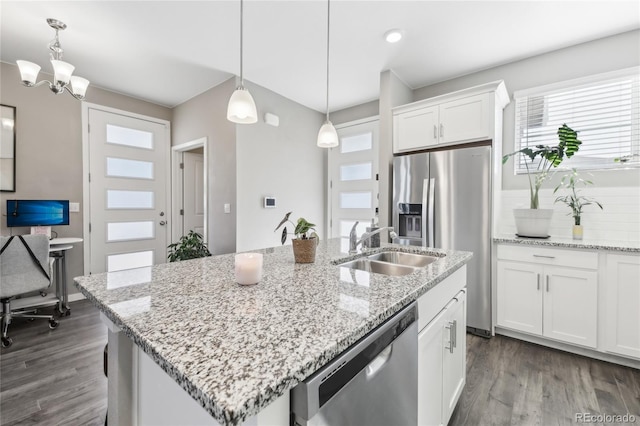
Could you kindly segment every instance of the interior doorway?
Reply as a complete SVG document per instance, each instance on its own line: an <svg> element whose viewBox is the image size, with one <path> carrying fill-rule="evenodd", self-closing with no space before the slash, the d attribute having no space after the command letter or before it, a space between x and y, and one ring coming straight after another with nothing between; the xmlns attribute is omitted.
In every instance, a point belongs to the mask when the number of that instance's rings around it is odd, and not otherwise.
<svg viewBox="0 0 640 426"><path fill-rule="evenodd" d="M208 162L207 153L207 138L203 137L183 144L173 146L171 151L172 161L172 242L178 241L181 236L188 234L191 229L202 235L204 241L208 243L207 204L207 167Z"/></svg>

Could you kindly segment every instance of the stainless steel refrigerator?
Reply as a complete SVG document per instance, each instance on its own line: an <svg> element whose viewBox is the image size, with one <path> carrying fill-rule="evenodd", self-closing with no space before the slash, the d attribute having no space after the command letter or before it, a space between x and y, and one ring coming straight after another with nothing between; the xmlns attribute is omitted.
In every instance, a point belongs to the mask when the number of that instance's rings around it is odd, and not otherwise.
<svg viewBox="0 0 640 426"><path fill-rule="evenodd" d="M468 251L473 252L473 257L467 266L467 331L489 337L491 328L491 209L492 201L491 146L488 141L486 145L464 145L450 149L395 156L393 170L393 200L392 223L398 236L395 243Z"/></svg>

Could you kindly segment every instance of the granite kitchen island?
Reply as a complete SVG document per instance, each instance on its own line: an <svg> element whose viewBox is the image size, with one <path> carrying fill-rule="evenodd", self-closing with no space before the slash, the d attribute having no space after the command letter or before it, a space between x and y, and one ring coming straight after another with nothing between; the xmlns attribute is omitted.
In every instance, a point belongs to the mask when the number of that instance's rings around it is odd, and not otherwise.
<svg viewBox="0 0 640 426"><path fill-rule="evenodd" d="M406 276L389 276L348 269L337 265L364 254L349 255L339 238L319 243L315 264L295 264L290 245L257 251L264 254L264 273L260 284L243 287L235 283L233 254L75 278L76 286L102 313L109 326L109 420L118 418L123 421L133 415L133 424L145 424L142 411L160 412L176 399L162 389L164 383L140 378L142 368L160 371L201 411L215 424L260 424L258 414L284 397L277 410L288 416L288 393L296 385L404 307L432 289L467 263L472 253L410 247L388 244L382 249L423 253L440 257L437 261ZM148 406L148 391L158 393L154 409ZM139 356L154 361L145 368Z"/></svg>

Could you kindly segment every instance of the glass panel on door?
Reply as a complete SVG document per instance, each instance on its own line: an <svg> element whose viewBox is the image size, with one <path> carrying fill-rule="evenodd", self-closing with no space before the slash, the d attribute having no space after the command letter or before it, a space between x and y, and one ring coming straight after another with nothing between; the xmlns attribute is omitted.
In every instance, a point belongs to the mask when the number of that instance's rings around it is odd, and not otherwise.
<svg viewBox="0 0 640 426"><path fill-rule="evenodd" d="M154 193L151 191L140 191L118 190L107 190L107 209L154 209Z"/></svg>
<svg viewBox="0 0 640 426"><path fill-rule="evenodd" d="M123 145L136 148L153 149L153 133L146 131L122 127L111 124L106 124L106 142L113 144Z"/></svg>

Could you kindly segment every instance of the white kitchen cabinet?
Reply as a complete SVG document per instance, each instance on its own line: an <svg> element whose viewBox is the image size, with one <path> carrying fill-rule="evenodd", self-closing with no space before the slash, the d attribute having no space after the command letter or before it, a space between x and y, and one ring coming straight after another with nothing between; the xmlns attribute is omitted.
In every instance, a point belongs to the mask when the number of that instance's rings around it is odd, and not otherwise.
<svg viewBox="0 0 640 426"><path fill-rule="evenodd" d="M595 349L597 345L597 303L598 281L597 276L598 258L597 253L535 247L523 247L498 245L497 277L497 326L503 327Z"/></svg>
<svg viewBox="0 0 640 426"><path fill-rule="evenodd" d="M420 331L418 338L418 424L431 426L447 424L464 387L466 378L466 292L462 290Z"/></svg>
<svg viewBox="0 0 640 426"><path fill-rule="evenodd" d="M640 359L640 256L636 255L610 254L606 254L606 273L604 314L606 330L604 348L607 352Z"/></svg>
<svg viewBox="0 0 640 426"><path fill-rule="evenodd" d="M439 109L437 105L435 106L422 108L410 111L400 114L394 116L394 143L395 151L411 151L431 147L438 144Z"/></svg>
<svg viewBox="0 0 640 426"><path fill-rule="evenodd" d="M394 153L408 152L441 146L494 139L500 139L501 134L496 135L496 123L501 123L502 110L508 103L508 95L503 82L494 82L398 107L393 109L393 147Z"/></svg>

